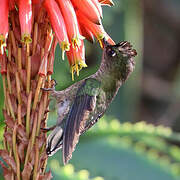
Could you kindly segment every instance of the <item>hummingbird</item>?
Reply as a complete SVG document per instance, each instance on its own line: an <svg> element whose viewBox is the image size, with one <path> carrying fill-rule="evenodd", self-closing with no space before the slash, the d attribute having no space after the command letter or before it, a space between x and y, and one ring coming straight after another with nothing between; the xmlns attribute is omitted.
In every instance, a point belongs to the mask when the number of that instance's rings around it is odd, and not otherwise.
<svg viewBox="0 0 180 180"><path fill-rule="evenodd" d="M50 134L47 139L46 151L48 156L52 156L54 154L60 149L62 149L62 157L64 165L72 158L72 154L79 140L79 137L95 124L104 114L117 93L122 84L127 80L129 76L133 71L135 64L134 58L137 54L136 50L132 48L132 46L128 41L123 41L114 45L110 45L104 38L104 47L102 56L102 60L98 71L94 74L80 81L61 91L56 91L55 86L51 88L42 88L46 91L51 91L51 96L55 98L57 103L57 112L58 116L56 125L45 130L53 130Z"/></svg>

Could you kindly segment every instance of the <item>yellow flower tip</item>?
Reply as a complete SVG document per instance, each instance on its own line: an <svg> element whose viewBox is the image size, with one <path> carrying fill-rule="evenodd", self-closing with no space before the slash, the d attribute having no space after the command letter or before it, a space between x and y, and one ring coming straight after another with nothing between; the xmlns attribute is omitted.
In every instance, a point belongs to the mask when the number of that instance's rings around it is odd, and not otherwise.
<svg viewBox="0 0 180 180"><path fill-rule="evenodd" d="M4 35L0 35L0 54L2 54L3 56L4 52L4 47L6 47L6 41Z"/></svg>
<svg viewBox="0 0 180 180"><path fill-rule="evenodd" d="M84 36L80 35L79 34L79 39L83 40L86 39Z"/></svg>
<svg viewBox="0 0 180 180"><path fill-rule="evenodd" d="M25 43L26 45L32 43L32 39L30 35L31 34L25 34L27 33L23 34L21 42Z"/></svg>
<svg viewBox="0 0 180 180"><path fill-rule="evenodd" d="M79 62L80 69L87 67L87 64L82 60L80 61Z"/></svg>
<svg viewBox="0 0 180 180"><path fill-rule="evenodd" d="M79 75L79 71L78 64L75 64L71 66L72 80L73 82L74 80L74 74L76 71L78 77Z"/></svg>
<svg viewBox="0 0 180 180"><path fill-rule="evenodd" d="M77 36L72 38L72 46L75 50L75 48L79 48L82 44L82 42L81 41L85 39L85 37L81 35L79 35Z"/></svg>
<svg viewBox="0 0 180 180"><path fill-rule="evenodd" d="M75 64L75 65L77 76L79 76L79 72L80 70L78 64Z"/></svg>
<svg viewBox="0 0 180 180"><path fill-rule="evenodd" d="M71 71L72 77L72 81L74 81L74 69L72 65L71 67Z"/></svg>
<svg viewBox="0 0 180 180"><path fill-rule="evenodd" d="M99 42L101 48L103 49L103 38L106 36L103 34L99 34L97 38L97 39Z"/></svg>
<svg viewBox="0 0 180 180"><path fill-rule="evenodd" d="M74 37L73 39L72 37L72 46L75 50L75 48L79 48L81 46L81 42L79 38L78 37Z"/></svg>
<svg viewBox="0 0 180 180"><path fill-rule="evenodd" d="M103 44L102 39L100 40L98 40L101 48L103 49Z"/></svg>
<svg viewBox="0 0 180 180"><path fill-rule="evenodd" d="M78 77L79 75L80 70L84 67L87 67L86 63L84 61L80 60L81 61L76 61L76 63L72 65L71 66L72 82L73 80L74 82L74 73L76 73Z"/></svg>
<svg viewBox="0 0 180 180"><path fill-rule="evenodd" d="M60 46L62 50L62 58L64 61L65 51L69 51L70 49L70 44L66 41L64 41L60 43Z"/></svg>
<svg viewBox="0 0 180 180"><path fill-rule="evenodd" d="M65 54L65 52L62 48L62 60L64 60Z"/></svg>

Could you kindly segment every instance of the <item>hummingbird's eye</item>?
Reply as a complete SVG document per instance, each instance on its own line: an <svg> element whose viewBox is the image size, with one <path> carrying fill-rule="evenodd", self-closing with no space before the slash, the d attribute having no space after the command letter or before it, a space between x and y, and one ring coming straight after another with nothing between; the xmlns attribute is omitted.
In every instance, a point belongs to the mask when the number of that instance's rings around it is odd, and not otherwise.
<svg viewBox="0 0 180 180"><path fill-rule="evenodd" d="M108 56L112 57L116 56L116 52L112 49L108 49L107 52Z"/></svg>

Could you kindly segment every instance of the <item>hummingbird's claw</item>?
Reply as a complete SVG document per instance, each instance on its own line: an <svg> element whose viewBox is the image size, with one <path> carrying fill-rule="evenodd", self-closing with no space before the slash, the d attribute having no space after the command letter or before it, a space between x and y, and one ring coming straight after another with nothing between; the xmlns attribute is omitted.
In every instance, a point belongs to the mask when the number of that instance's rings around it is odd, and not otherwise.
<svg viewBox="0 0 180 180"><path fill-rule="evenodd" d="M56 80L54 79L52 79L51 82L51 88L41 88L41 90L46 91L55 91L55 87L57 84Z"/></svg>
<svg viewBox="0 0 180 180"><path fill-rule="evenodd" d="M54 86L53 88L41 88L41 90L46 91L54 91L55 90Z"/></svg>
<svg viewBox="0 0 180 180"><path fill-rule="evenodd" d="M46 133L55 129L56 125L53 126L48 128L41 128L41 130L45 133Z"/></svg>

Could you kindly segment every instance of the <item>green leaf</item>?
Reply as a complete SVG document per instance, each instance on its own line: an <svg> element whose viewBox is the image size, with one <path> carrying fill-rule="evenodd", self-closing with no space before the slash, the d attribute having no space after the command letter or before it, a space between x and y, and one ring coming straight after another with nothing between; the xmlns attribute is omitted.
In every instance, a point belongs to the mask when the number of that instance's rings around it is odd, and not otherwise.
<svg viewBox="0 0 180 180"><path fill-rule="evenodd" d="M168 166L162 166L158 161L153 159L153 158L148 156L143 153L135 152L135 150L131 147L131 143L121 141L121 139L117 137L112 137L108 138L94 139L86 143L85 141L81 142L73 155L72 164L78 169L86 168L92 175L97 176L99 175L104 177L106 179L111 180L115 179L120 180L150 180L154 179L161 180L174 180L175 178L171 172Z"/></svg>

